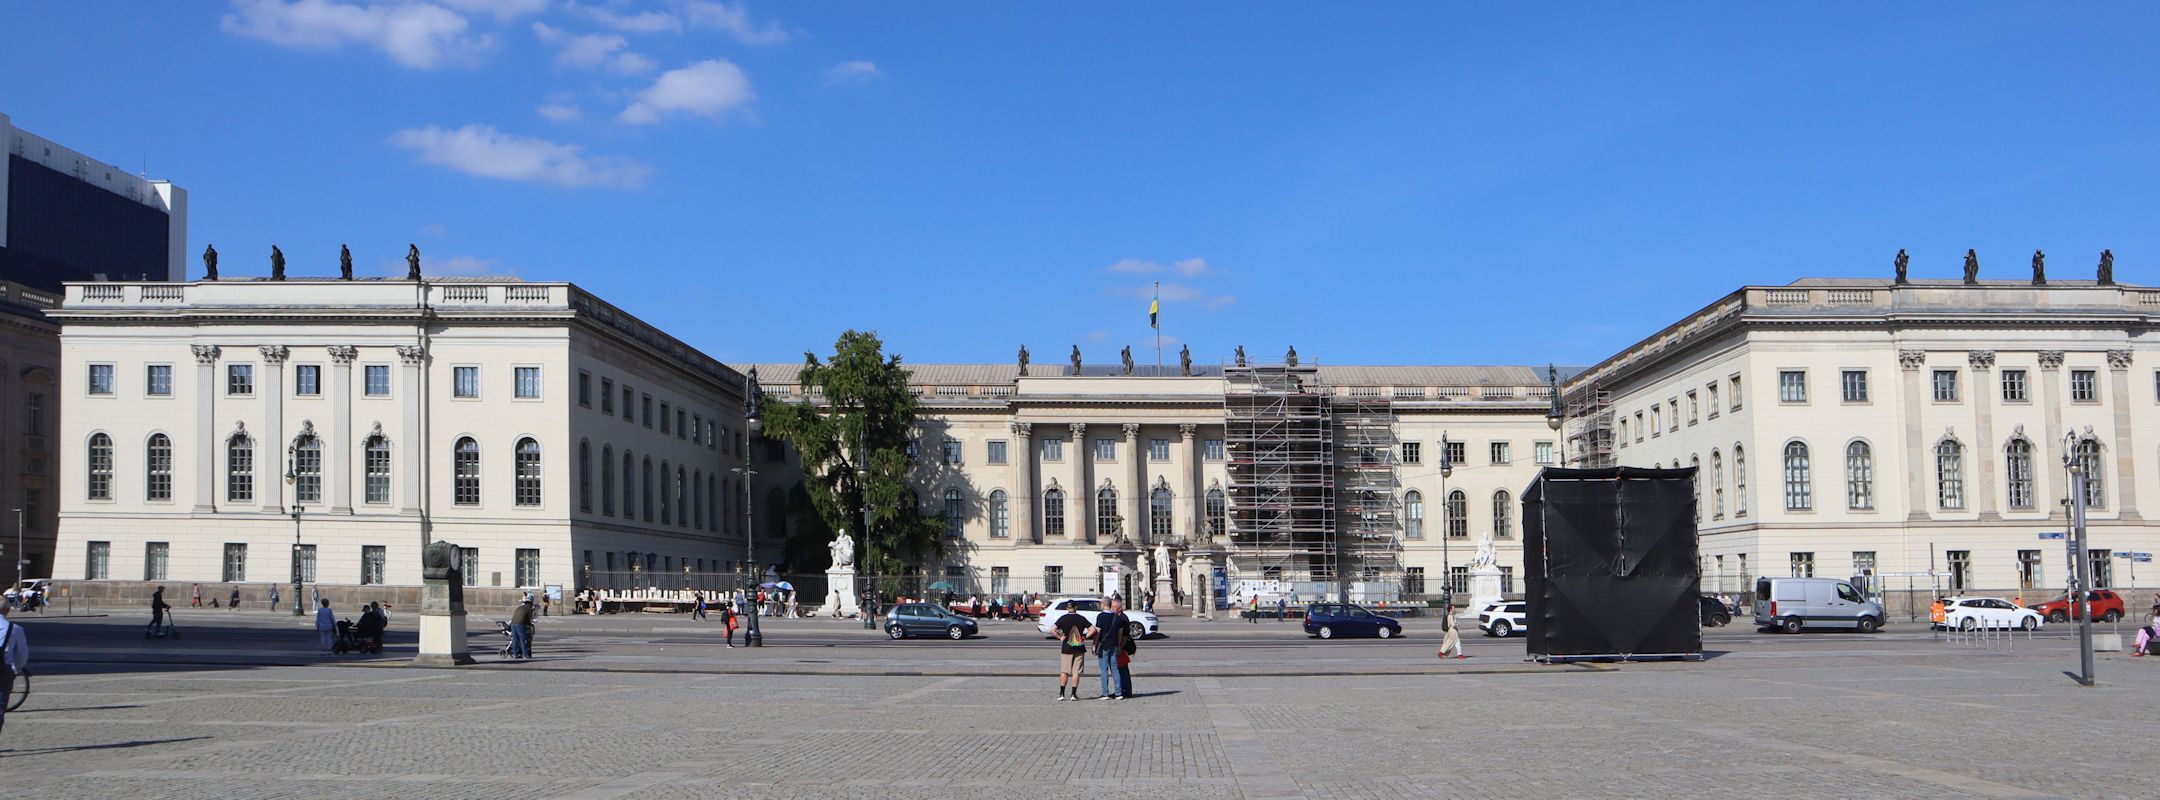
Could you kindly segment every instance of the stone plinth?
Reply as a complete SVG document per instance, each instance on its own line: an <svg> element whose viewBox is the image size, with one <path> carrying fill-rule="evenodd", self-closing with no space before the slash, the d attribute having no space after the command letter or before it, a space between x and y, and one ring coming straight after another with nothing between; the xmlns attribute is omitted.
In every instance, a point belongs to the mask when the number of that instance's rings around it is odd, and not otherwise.
<svg viewBox="0 0 2160 800"><path fill-rule="evenodd" d="M463 580L457 565L457 547L439 540L425 547L423 554L423 582L419 614L419 649L413 663L419 666L454 666L476 663L467 650L467 632L462 592Z"/></svg>
<svg viewBox="0 0 2160 800"><path fill-rule="evenodd" d="M827 587L832 590L824 600L829 606L837 602L837 613L831 606L822 610L824 614L845 617L851 617L860 613L861 609L856 593L857 574L852 568L836 567L827 570Z"/></svg>
<svg viewBox="0 0 2160 800"><path fill-rule="evenodd" d="M1502 573L1496 565L1486 564L1472 569L1470 573L1470 599L1468 607L1463 611L1466 616L1474 616L1489 604L1498 602L1502 600L1501 581Z"/></svg>

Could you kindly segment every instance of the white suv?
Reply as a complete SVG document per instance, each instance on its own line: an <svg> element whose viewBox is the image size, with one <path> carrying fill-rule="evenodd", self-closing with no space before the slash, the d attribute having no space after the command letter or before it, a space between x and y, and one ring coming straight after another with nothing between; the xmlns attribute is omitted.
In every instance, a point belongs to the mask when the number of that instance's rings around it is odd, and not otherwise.
<svg viewBox="0 0 2160 800"><path fill-rule="evenodd" d="M1058 598L1051 601L1044 609L1038 623L1038 629L1045 637L1054 638L1054 624L1068 611L1078 612L1092 624L1096 614L1103 611L1101 598L1089 596ZM1151 612L1129 609L1123 612L1129 620L1128 634L1138 640L1160 632L1158 617Z"/></svg>
<svg viewBox="0 0 2160 800"><path fill-rule="evenodd" d="M1526 602L1516 601L1494 603L1490 604L1478 614L1478 628L1488 636L1505 637L1528 630Z"/></svg>

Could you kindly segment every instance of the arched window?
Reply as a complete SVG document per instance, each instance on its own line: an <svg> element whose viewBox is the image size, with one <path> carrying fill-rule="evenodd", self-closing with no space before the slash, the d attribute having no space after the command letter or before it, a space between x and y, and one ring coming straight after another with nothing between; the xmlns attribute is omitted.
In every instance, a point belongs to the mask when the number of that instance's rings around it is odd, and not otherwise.
<svg viewBox="0 0 2160 800"><path fill-rule="evenodd" d="M1172 505L1174 497L1168 488L1159 487L1150 494L1150 533L1153 538L1153 543L1163 543L1169 541L1173 533Z"/></svg>
<svg viewBox="0 0 2160 800"><path fill-rule="evenodd" d="M2034 486L2033 449L2029 440L2019 437L2009 441L2005 448L2005 469L2007 481L2007 496L2008 506L2013 509L2030 509L2034 507Z"/></svg>
<svg viewBox="0 0 2160 800"><path fill-rule="evenodd" d="M709 474L704 478L707 492L706 499L708 518L708 529L717 532L721 527L723 518L720 514L720 493L719 484L715 474Z"/></svg>
<svg viewBox="0 0 2160 800"><path fill-rule="evenodd" d="M457 440L454 447L454 485L453 500L456 505L479 505L481 496L480 477L480 451L476 441L470 437L464 437Z"/></svg>
<svg viewBox="0 0 2160 800"><path fill-rule="evenodd" d="M538 506L542 504L541 459L541 447L536 439L528 437L518 440L515 450L515 504L521 506Z"/></svg>
<svg viewBox="0 0 2160 800"><path fill-rule="evenodd" d="M622 490L621 501L623 518L627 520L636 518L636 462L633 453L626 448L622 461Z"/></svg>
<svg viewBox="0 0 2160 800"><path fill-rule="evenodd" d="M993 491L990 497L990 534L992 538L1010 538L1009 520L1010 512L1007 492L1001 489Z"/></svg>
<svg viewBox="0 0 2160 800"><path fill-rule="evenodd" d="M643 515L642 520L649 522L653 521L654 508L653 465L649 456L642 460L640 467L640 503Z"/></svg>
<svg viewBox="0 0 2160 800"><path fill-rule="evenodd" d="M1096 516L1098 538L1108 539L1116 536L1118 524L1118 492L1114 487L1106 486L1098 492Z"/></svg>
<svg viewBox="0 0 2160 800"><path fill-rule="evenodd" d="M956 488L949 488L942 494L943 505L941 517L944 525L946 535L950 537L959 537L964 535L964 504L962 493Z"/></svg>
<svg viewBox="0 0 2160 800"><path fill-rule="evenodd" d="M659 470L660 485L658 489L659 499L659 523L663 525L672 524L672 514L674 505L671 499L672 493L671 469L668 461L661 460Z"/></svg>
<svg viewBox="0 0 2160 800"><path fill-rule="evenodd" d="M1713 520L1722 520L1725 515L1725 499L1723 457L1719 450L1713 449L1711 457L1712 506Z"/></svg>
<svg viewBox="0 0 2160 800"><path fill-rule="evenodd" d="M172 499L172 478L173 470L171 441L165 434L157 433L149 438L146 450L146 499L154 501L168 501Z"/></svg>
<svg viewBox="0 0 2160 800"><path fill-rule="evenodd" d="M733 478L723 478L720 483L720 503L719 512L722 520L721 529L723 533L734 533L737 528L737 517L732 512L732 498L735 496Z"/></svg>
<svg viewBox="0 0 2160 800"><path fill-rule="evenodd" d="M1935 446L1935 457L1938 476L1938 503L1940 508L1948 510L1964 509L1965 505L1963 486L1963 446L1954 439L1944 439Z"/></svg>
<svg viewBox="0 0 2160 800"><path fill-rule="evenodd" d="M2078 444L2073 456L2081 467L2086 481L2085 501L2088 508L2106 508L2106 494L2105 489L2106 473L2101 455L2103 450L2097 441L2087 439Z"/></svg>
<svg viewBox="0 0 2160 800"><path fill-rule="evenodd" d="M1467 538L1467 496L1462 490L1456 490L1449 493L1444 510L1444 524L1448 538Z"/></svg>
<svg viewBox="0 0 2160 800"><path fill-rule="evenodd" d="M364 443L364 461L365 475L364 495L366 503L386 504L391 502L391 445L385 436L372 435Z"/></svg>
<svg viewBox="0 0 2160 800"><path fill-rule="evenodd" d="M674 472L674 498L676 517L676 524L681 527L688 527L690 523L690 510L688 504L687 470L679 464Z"/></svg>
<svg viewBox="0 0 2160 800"><path fill-rule="evenodd" d="M1699 455L1690 454L1689 466L1695 473L1693 477L1691 489L1693 494L1694 508L1694 520L1698 525L1702 520L1702 503L1701 491L1702 475Z"/></svg>
<svg viewBox="0 0 2160 800"><path fill-rule="evenodd" d="M296 505L319 505L322 500L322 473L323 467L321 441L312 434L297 437L293 445L294 498Z"/></svg>
<svg viewBox="0 0 2160 800"><path fill-rule="evenodd" d="M1873 508L1873 472L1871 447L1867 442L1857 440L1848 444L1846 451L1846 473L1848 493L1848 508L1854 510L1868 510Z"/></svg>
<svg viewBox="0 0 2160 800"><path fill-rule="evenodd" d="M592 501L593 491L591 467L591 453L589 441L581 440L579 445L578 462L579 486L579 503L580 511L588 513L592 512Z"/></svg>
<svg viewBox="0 0 2160 800"><path fill-rule="evenodd" d="M1043 495L1043 532L1045 536L1062 536L1066 535L1065 524L1065 493L1059 489L1053 488L1045 491Z"/></svg>
<svg viewBox="0 0 2160 800"><path fill-rule="evenodd" d="M1424 539L1424 509L1421 492L1412 490L1405 493L1404 498L1405 520L1405 535L1407 539L1420 540Z"/></svg>
<svg viewBox="0 0 2160 800"><path fill-rule="evenodd" d="M1219 488L1210 488L1205 497L1205 510L1210 533L1214 536L1224 535L1227 531L1227 506L1225 493Z"/></svg>
<svg viewBox="0 0 2160 800"><path fill-rule="evenodd" d="M228 471L227 500L234 503L252 502L254 498L254 450L251 439L244 434L237 434L229 439L227 451Z"/></svg>
<svg viewBox="0 0 2160 800"><path fill-rule="evenodd" d="M1745 518L1748 512L1749 500L1747 485L1747 471L1744 448L1736 442L1733 450L1735 494L1734 499L1736 518Z"/></svg>
<svg viewBox="0 0 2160 800"><path fill-rule="evenodd" d="M704 479L702 470L692 470L690 480L692 498L691 509L693 529L704 530L706 526Z"/></svg>
<svg viewBox="0 0 2160 800"><path fill-rule="evenodd" d="M1495 492L1493 496L1494 534L1496 538L1508 538L1512 536L1512 499L1510 493L1505 490L1500 490Z"/></svg>
<svg viewBox="0 0 2160 800"><path fill-rule="evenodd" d="M1786 446L1784 454L1785 508L1790 511L1807 511L1812 509L1811 466L1808 448L1803 442L1793 441Z"/></svg>
<svg viewBox="0 0 2160 800"><path fill-rule="evenodd" d="M612 446L603 446L601 458L601 503L602 513L607 516L614 516L616 503L615 496L615 470Z"/></svg>
<svg viewBox="0 0 2160 800"><path fill-rule="evenodd" d="M88 469L87 496L89 500L112 500L112 483L114 471L112 440L107 434L100 432L92 434L88 443L86 464Z"/></svg>

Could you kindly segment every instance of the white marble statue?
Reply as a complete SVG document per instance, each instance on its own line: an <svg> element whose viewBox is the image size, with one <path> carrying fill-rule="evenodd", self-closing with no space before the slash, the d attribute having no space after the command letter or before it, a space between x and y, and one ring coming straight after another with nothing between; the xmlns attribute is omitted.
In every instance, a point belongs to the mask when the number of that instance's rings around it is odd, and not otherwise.
<svg viewBox="0 0 2160 800"><path fill-rule="evenodd" d="M837 568L853 567L855 561L855 541L843 531L830 544L832 567Z"/></svg>
<svg viewBox="0 0 2160 800"><path fill-rule="evenodd" d="M1497 559L1494 540L1491 535L1487 534L1482 538L1470 563L1470 567L1474 569L1485 567L1495 567Z"/></svg>

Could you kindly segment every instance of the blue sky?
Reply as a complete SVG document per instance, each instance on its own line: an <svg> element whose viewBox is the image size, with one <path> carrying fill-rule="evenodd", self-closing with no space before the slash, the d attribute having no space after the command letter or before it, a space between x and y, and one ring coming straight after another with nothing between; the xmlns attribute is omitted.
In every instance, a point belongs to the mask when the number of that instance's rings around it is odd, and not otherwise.
<svg viewBox="0 0 2160 800"><path fill-rule="evenodd" d="M269 245L280 244L298 274L334 274L338 244L350 244L363 270L399 271L406 242L418 242L431 269L574 281L725 360L794 360L850 327L876 329L910 361L1007 361L1021 342L1054 363L1076 342L1098 364L1127 344L1151 359L1146 293L1163 280L1165 350L1190 342L1200 363L1221 361L1234 345L1343 363L1591 363L1745 283L1780 283L1802 276L1884 276L1902 246L1920 277L1955 277L1966 247L1978 248L1986 277L2024 277L2032 249L2045 248L2054 277L2088 277L2101 248L2113 248L2122 281L2159 283L2160 92L2149 53L2160 11L2133 4L1554 4L1495 13L1461 4L1107 4L479 0L8 3L0 13L0 108L21 127L191 190L191 250L215 242L230 272L266 272Z"/></svg>

